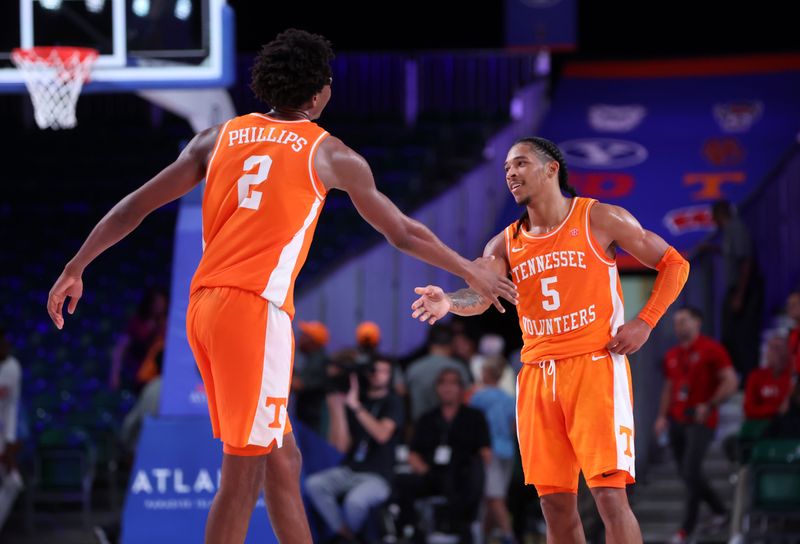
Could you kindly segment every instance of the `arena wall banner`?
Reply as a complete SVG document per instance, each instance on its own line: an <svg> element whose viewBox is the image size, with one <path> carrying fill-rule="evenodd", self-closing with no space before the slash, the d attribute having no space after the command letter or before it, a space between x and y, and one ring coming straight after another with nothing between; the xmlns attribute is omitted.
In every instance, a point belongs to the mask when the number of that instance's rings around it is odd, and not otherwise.
<svg viewBox="0 0 800 544"><path fill-rule="evenodd" d="M218 488L222 456L222 444L213 438L209 418L204 416L163 417L145 419L134 464L128 484L123 512L122 544L192 544L202 542L209 508ZM295 439L303 455L303 471L301 483L305 476L338 464L342 456L321 437L297 421L292 427ZM268 519L262 495L259 499L252 516L246 543L267 544L277 542ZM316 528L312 525L312 535Z"/></svg>
<svg viewBox="0 0 800 544"><path fill-rule="evenodd" d="M557 89L552 108L538 134L557 143L567 159L571 182L580 194L625 207L633 213L645 227L658 233L682 252L691 249L713 228L709 205L721 197L740 204L771 171L797 138L800 125L800 55L729 60L633 63L597 63L568 67ZM518 218L520 211L511 198L498 230ZM622 266L633 264L623 259Z"/></svg>
<svg viewBox="0 0 800 544"><path fill-rule="evenodd" d="M186 337L185 325L191 279L202 255L202 227L201 212L202 192L200 186L181 199L175 231L170 307L168 319L163 368L164 376L160 413L164 415L203 415L207 417L208 412L206 397L201 378Z"/></svg>
<svg viewBox="0 0 800 544"><path fill-rule="evenodd" d="M222 454L221 444L211 438L211 428L208 418L196 417L147 419L143 426L136 458L128 486L123 513L122 544L178 544L203 542L206 520L211 503L218 488ZM246 542L264 544L277 542L270 527L262 497L253 513Z"/></svg>

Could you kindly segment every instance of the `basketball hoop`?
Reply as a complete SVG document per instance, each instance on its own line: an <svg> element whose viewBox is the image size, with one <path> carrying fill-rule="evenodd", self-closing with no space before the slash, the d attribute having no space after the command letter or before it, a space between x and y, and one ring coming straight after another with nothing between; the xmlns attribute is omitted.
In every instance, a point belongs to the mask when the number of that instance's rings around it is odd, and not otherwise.
<svg viewBox="0 0 800 544"><path fill-rule="evenodd" d="M93 65L98 56L98 51L90 48L70 47L35 47L27 49L13 49L12 60L22 74L34 106L36 123L41 129L50 128L54 129L73 128L77 123L75 112L78 98L84 82L88 80Z"/></svg>

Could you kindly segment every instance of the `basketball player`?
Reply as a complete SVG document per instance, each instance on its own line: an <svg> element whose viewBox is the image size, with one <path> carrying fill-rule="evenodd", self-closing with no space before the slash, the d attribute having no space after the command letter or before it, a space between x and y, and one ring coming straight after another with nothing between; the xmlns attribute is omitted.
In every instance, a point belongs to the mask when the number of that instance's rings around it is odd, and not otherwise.
<svg viewBox="0 0 800 544"><path fill-rule="evenodd" d="M579 197L568 182L566 165L559 149L549 140L537 137L520 139L509 151L505 165L506 182L517 203L527 208L520 219L489 241L483 254L499 273L510 274L521 295L517 308L524 341L521 359L525 363L518 376L517 415L518 437L526 483L535 484L546 520L548 543L584 543L584 535L577 509L578 476L581 469L592 492L606 528L606 542L618 543L642 542L641 532L627 502L625 486L634 482L634 436L630 372L625 355L637 351L647 339L653 327L679 293L688 276L688 263L659 236L646 230L624 209ZM644 264L659 271L652 294L639 316L623 325L623 304L614 248L620 247ZM483 313L491 303L471 288L446 294L437 286L415 289L421 297L412 304L413 317L432 324L449 312L465 316Z"/></svg>
<svg viewBox="0 0 800 544"><path fill-rule="evenodd" d="M331 48L326 38L290 28L262 49L253 66L251 89L273 109L267 114L251 113L199 133L170 166L118 203L97 225L51 289L48 302L49 315L60 330L63 326L62 305L69 296L68 313L73 313L82 293L82 273L92 260L133 230L151 211L191 191L204 177L206 181L202 210L204 254L191 283L186 325L188 338L205 385L214 435L223 441L222 480L207 520L206 543L243 543L254 505L262 487L273 528L281 543L310 543L311 538L299 490L300 457L286 414L293 355L293 284L305 260L327 192L335 188L347 192L360 214L394 246L411 255L464 278L475 291L499 306L498 295L514 302L517 293L512 282L481 262L469 262L447 247L423 225L403 215L391 201L376 189L371 171L364 159L315 123L331 97Z"/></svg>

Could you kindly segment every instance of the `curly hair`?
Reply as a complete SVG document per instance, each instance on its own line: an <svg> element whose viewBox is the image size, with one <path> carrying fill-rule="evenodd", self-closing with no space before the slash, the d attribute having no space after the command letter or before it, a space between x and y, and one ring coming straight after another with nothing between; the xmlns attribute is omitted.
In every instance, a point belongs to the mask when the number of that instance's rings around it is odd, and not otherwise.
<svg viewBox="0 0 800 544"><path fill-rule="evenodd" d="M332 74L330 62L334 57L330 42L323 36L292 28L284 31L262 48L256 57L251 73L252 79L250 87L257 98L272 107L281 107L298 108L309 100L329 82Z"/></svg>
<svg viewBox="0 0 800 544"><path fill-rule="evenodd" d="M544 161L549 161L553 160L559 163L558 180L560 189L573 197L578 197L576 189L568 183L568 171L565 159L559 148L552 141L539 137L526 137L516 141L514 145L521 143L525 143L529 145L538 156ZM520 230L528 218L527 210L525 210L517 222L514 238L518 236Z"/></svg>

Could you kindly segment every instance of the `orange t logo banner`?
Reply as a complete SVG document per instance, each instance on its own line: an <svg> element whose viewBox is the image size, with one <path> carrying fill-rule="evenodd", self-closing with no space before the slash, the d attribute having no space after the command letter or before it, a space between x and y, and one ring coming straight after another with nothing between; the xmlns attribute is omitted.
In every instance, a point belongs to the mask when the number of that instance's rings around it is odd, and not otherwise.
<svg viewBox="0 0 800 544"><path fill-rule="evenodd" d="M275 407L274 417L273 422L269 424L268 428L281 428L280 421L281 408L286 408L287 402L287 397L266 397L266 407L273 406Z"/></svg>
<svg viewBox="0 0 800 544"><path fill-rule="evenodd" d="M722 190L723 184L728 183L743 184L746 180L745 172L737 171L731 172L703 173L687 173L684 177L683 184L687 186L692 185L700 185L700 189L691 195L694 200L712 199L719 199L724 197Z"/></svg>

